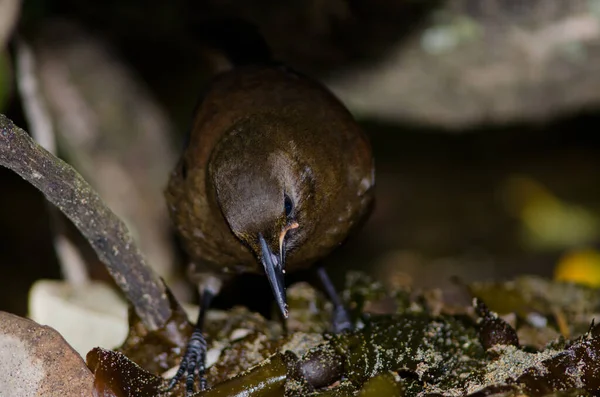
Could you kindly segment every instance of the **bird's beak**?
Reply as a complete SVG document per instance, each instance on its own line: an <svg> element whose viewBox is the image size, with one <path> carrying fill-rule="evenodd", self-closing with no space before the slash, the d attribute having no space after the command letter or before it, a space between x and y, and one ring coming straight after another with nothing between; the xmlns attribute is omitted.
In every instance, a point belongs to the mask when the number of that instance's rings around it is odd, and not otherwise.
<svg viewBox="0 0 600 397"><path fill-rule="evenodd" d="M273 252L262 235L263 234L259 234L260 256L267 277L271 286L275 299L284 318L288 318L288 310L286 300L284 277L284 268L283 257L280 251L280 255L278 258Z"/></svg>

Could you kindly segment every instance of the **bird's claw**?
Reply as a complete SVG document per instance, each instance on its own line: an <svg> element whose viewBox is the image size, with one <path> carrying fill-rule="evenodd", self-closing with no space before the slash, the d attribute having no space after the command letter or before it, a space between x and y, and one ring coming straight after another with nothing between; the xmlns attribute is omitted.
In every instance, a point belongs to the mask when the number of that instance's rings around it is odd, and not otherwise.
<svg viewBox="0 0 600 397"><path fill-rule="evenodd" d="M332 319L332 331L336 334L348 331L352 331L354 327L350 319L350 316L347 309L342 305L336 305L333 310Z"/></svg>
<svg viewBox="0 0 600 397"><path fill-rule="evenodd" d="M199 329L194 329L176 374L169 382L167 386L163 391L171 391L179 381L186 375L186 396L189 397L194 393L194 386L196 375L199 379L199 391L207 389L207 383L205 377L205 364L207 348L206 341L202 333Z"/></svg>

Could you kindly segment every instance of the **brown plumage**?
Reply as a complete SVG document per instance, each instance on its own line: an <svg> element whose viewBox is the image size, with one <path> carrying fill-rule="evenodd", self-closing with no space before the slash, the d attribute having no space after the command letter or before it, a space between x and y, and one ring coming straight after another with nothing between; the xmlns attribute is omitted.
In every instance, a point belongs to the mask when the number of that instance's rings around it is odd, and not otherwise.
<svg viewBox="0 0 600 397"><path fill-rule="evenodd" d="M170 389L187 372L186 387L188 396L193 393L195 372L199 374L201 390L207 385L203 376L206 345L202 333L204 313L214 295L218 293L223 281L235 274L244 272L263 273L267 276L282 315L287 316L284 276L285 271L305 268L320 260L342 243L356 226L367 217L373 201L374 169L369 143L347 109L322 85L282 67L273 65L239 67L216 77L209 86L195 116L188 146L171 176L166 194L171 217L191 260L190 275L200 288L202 300L197 324L177 373L170 383ZM334 306L333 330L340 331L351 328L350 319L324 270L320 267L317 272Z"/></svg>
<svg viewBox="0 0 600 397"><path fill-rule="evenodd" d="M262 234L272 252L277 254L284 248L285 268L290 271L308 266L322 258L343 242L355 225L367 215L373 199L374 169L369 142L347 109L323 86L309 79L282 68L274 67L243 67L220 75L212 82L196 114L188 147L171 176L166 195L172 218L193 263L192 274L202 283L207 273L221 277L242 272L264 273L258 234ZM286 195L291 200L292 212L286 217ZM280 238L286 228L284 247L280 247Z"/></svg>

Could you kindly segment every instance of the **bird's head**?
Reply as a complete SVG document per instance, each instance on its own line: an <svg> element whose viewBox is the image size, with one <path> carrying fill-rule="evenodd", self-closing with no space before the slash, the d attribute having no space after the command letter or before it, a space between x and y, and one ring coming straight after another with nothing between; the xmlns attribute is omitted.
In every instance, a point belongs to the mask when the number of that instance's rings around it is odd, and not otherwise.
<svg viewBox="0 0 600 397"><path fill-rule="evenodd" d="M294 248L302 245L310 233L311 228L307 217L311 204L311 193L312 185L310 171L301 165L294 155L294 142L289 142L288 150L282 150L282 145L266 131L260 134L234 130L220 142L210 161L209 171L221 211L234 235L251 250L263 268L272 288L274 296L283 316L287 318L287 308L284 278L286 257Z"/></svg>

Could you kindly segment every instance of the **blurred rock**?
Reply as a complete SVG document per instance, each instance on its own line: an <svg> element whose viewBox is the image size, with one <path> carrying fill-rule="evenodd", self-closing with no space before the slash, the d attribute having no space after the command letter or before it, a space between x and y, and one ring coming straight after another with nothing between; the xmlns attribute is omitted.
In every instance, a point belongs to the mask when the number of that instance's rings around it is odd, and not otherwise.
<svg viewBox="0 0 600 397"><path fill-rule="evenodd" d="M82 359L62 337L52 328L38 325L33 321L0 311L0 396L36 397L71 397L92 396L93 376Z"/></svg>
<svg viewBox="0 0 600 397"><path fill-rule="evenodd" d="M597 107L600 102L600 76L597 72L600 62L600 1L576 0L567 2L538 0L525 2L481 1L462 0L447 3L431 14L423 27L417 30L404 42L399 42L392 46L383 59L363 67L340 73L328 80L330 87L360 116L383 119L394 122L410 122L435 125L451 129L463 128L473 124L547 120L560 115Z"/></svg>
<svg viewBox="0 0 600 397"><path fill-rule="evenodd" d="M118 294L115 289L103 283L93 282L78 288L62 281L46 280L41 280L36 282L30 291L29 298L29 316L38 323L51 326L58 331L83 358L93 347L101 347L111 349L120 345L128 334L127 317L127 304Z"/></svg>

